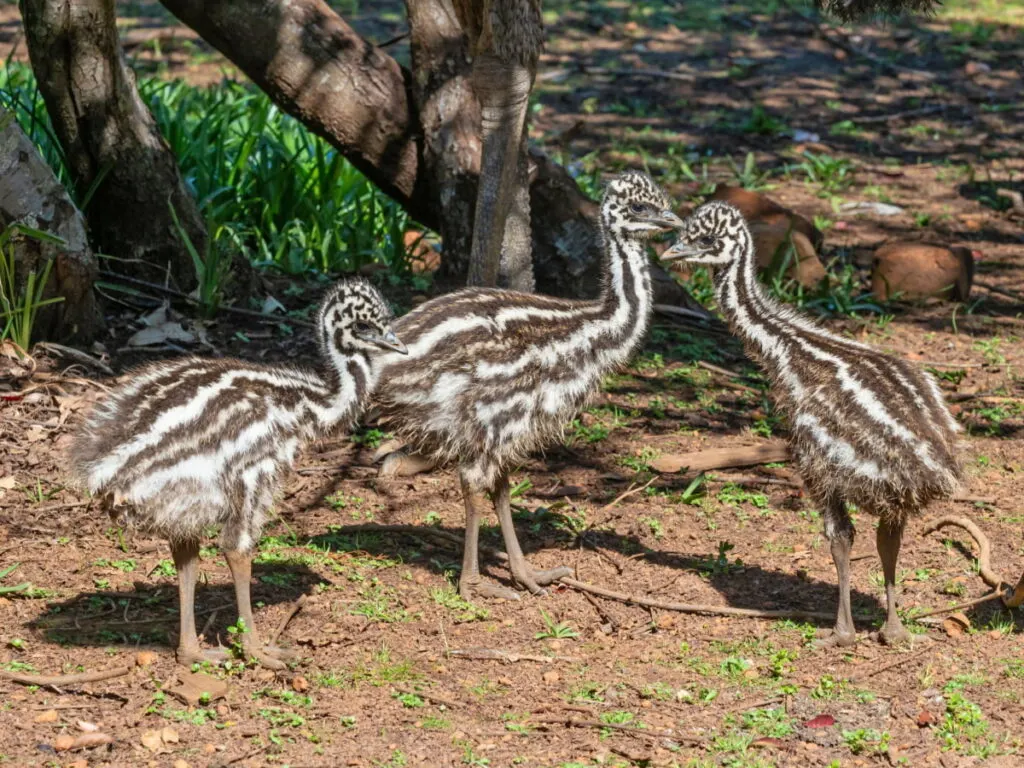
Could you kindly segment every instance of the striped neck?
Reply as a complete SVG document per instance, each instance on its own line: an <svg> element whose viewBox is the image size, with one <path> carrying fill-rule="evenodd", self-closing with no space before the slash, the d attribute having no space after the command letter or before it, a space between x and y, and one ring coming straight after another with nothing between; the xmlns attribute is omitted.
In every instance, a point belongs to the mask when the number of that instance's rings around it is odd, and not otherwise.
<svg viewBox="0 0 1024 768"><path fill-rule="evenodd" d="M602 222L602 234L605 244L605 248L602 290L597 303L600 308L599 317L612 325L612 335L618 338L622 356L627 358L647 331L653 306L650 264L643 241L624 236Z"/></svg>
<svg viewBox="0 0 1024 768"><path fill-rule="evenodd" d="M314 430L319 433L327 433L342 421L351 417L364 402L375 384L376 370L368 355L364 351L343 352L332 344L323 344L321 348L321 365L316 374L322 382L326 396L326 407L315 407L310 409L315 421Z"/></svg>
<svg viewBox="0 0 1024 768"><path fill-rule="evenodd" d="M758 269L752 236L745 225L726 246L725 257L729 259L727 265L715 269L713 281L719 308L731 326L744 342L752 347L762 356L771 354L774 342L770 334L764 333L763 321L768 321L773 325L783 320L785 313L784 307L765 292L758 279L757 273Z"/></svg>

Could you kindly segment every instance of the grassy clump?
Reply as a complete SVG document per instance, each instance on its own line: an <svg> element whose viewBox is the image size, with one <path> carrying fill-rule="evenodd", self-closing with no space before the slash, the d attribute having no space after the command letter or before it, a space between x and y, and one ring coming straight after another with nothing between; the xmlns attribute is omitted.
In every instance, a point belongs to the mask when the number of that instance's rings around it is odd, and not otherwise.
<svg viewBox="0 0 1024 768"><path fill-rule="evenodd" d="M408 216L327 143L275 106L266 95L251 86L228 81L209 87L195 87L181 81L140 78L139 91L176 156L184 179L194 192L215 247L245 255L254 265L275 267L289 274L353 272L370 263L384 263L392 275L411 276L403 235L409 224ZM11 63L0 69L0 102L10 110L80 206L84 203L74 188L30 68Z"/></svg>

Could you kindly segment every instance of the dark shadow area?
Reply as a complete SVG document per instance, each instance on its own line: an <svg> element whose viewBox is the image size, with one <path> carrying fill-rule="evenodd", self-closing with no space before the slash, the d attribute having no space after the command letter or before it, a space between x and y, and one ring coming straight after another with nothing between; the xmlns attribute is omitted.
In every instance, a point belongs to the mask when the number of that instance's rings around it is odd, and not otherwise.
<svg viewBox="0 0 1024 768"><path fill-rule="evenodd" d="M164 645L174 649L178 635L179 607L176 580L166 584L157 585L137 580L131 592L85 591L68 600L48 603L46 611L25 624L60 646L98 646L115 645L136 646L147 644ZM317 585L330 582L305 566L292 563L260 563L258 558L254 561L252 596L254 614L260 622L260 607L291 602ZM229 642L227 628L237 620L234 589L227 575L213 583L201 576L196 591L196 618L199 631L213 616L206 633L206 645L216 645L218 637L225 646ZM273 631L274 627L263 625L258 628L265 635Z"/></svg>

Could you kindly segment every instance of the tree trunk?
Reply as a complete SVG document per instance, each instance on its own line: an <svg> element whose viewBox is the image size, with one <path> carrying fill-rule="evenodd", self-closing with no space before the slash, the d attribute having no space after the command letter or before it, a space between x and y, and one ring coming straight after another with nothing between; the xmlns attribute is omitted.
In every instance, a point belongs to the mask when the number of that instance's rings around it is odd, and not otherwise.
<svg viewBox="0 0 1024 768"><path fill-rule="evenodd" d="M463 33L446 0L406 0L410 29L410 47L413 70L421 76L411 78L411 94L421 133L420 165L417 171L419 177L425 180L444 250L442 268L445 278L457 283L464 281L473 240L474 205L481 154L479 106L470 85L470 67Z"/></svg>
<svg viewBox="0 0 1024 768"><path fill-rule="evenodd" d="M418 55L439 69L409 73L382 50L363 40L321 0L161 0L162 4L240 68L282 108L341 151L369 179L400 204L419 222L438 231L455 226L444 218L474 208L481 141L466 139L465 112L442 101L440 95L454 93L463 105L467 67L456 55L441 55L433 46L451 44L447 24L442 25L434 44L418 41ZM545 157L532 157L530 195L533 253L537 290L564 296L593 297L598 291L601 260L595 203L587 198L563 169ZM466 183L437 184L437 150L431 143L458 138L462 146L443 149L445 153L467 153L448 166L468 170ZM700 308L662 269L656 267L658 301ZM436 105L419 114L416 93L434 98ZM445 258L469 251L446 243ZM454 194L468 207L464 209L441 197ZM468 263L455 263L464 281ZM428 134L429 120L437 120L433 138ZM437 0L409 0L410 4L433 3Z"/></svg>
<svg viewBox="0 0 1024 768"><path fill-rule="evenodd" d="M171 214L170 205L195 248L203 253L207 235L196 204L182 180L173 153L158 132L155 122L136 91L133 75L124 60L117 35L114 0L22 0L22 12L31 63L80 200L92 188L92 195L84 207L94 247L115 258L110 268L161 281L168 273L179 287L187 289L195 283L194 267Z"/></svg>
<svg viewBox="0 0 1024 768"><path fill-rule="evenodd" d="M15 243L15 258L18 274L22 276L33 270L40 275L47 261L54 261L44 298L62 296L65 301L39 309L34 334L41 338L73 338L81 342L95 337L102 328L102 316L97 306L92 289L97 270L96 262L87 242L85 220L71 201L65 189L10 113L0 108L0 229L18 223L60 237L66 245L59 246L26 237Z"/></svg>

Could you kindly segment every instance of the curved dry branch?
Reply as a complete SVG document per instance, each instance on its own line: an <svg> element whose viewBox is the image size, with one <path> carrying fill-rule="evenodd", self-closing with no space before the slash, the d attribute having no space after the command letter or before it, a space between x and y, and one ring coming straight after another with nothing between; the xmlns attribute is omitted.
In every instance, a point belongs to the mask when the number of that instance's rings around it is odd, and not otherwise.
<svg viewBox="0 0 1024 768"><path fill-rule="evenodd" d="M61 675L38 675L17 673L4 670L0 670L0 678L24 685L65 687L87 683L97 682L130 674L134 667L129 666L100 671Z"/></svg>
<svg viewBox="0 0 1024 768"><path fill-rule="evenodd" d="M789 619L802 621L815 620L833 621L835 617L832 613L786 609L776 610L761 610L699 604L677 603L658 600L644 595L631 595L584 583L565 576L560 582L574 589L616 601L669 611L705 615L716 615L749 618L780 619Z"/></svg>
<svg viewBox="0 0 1024 768"><path fill-rule="evenodd" d="M1024 573L1015 588L998 574L993 571L990 564L991 546L987 537L975 523L966 517L954 516L944 516L933 521L924 528L922 535L927 535L947 526L959 527L967 531L979 547L978 561L979 565L979 574L985 583L995 590L1002 592L1002 602L1008 607L1019 607L1024 601Z"/></svg>

